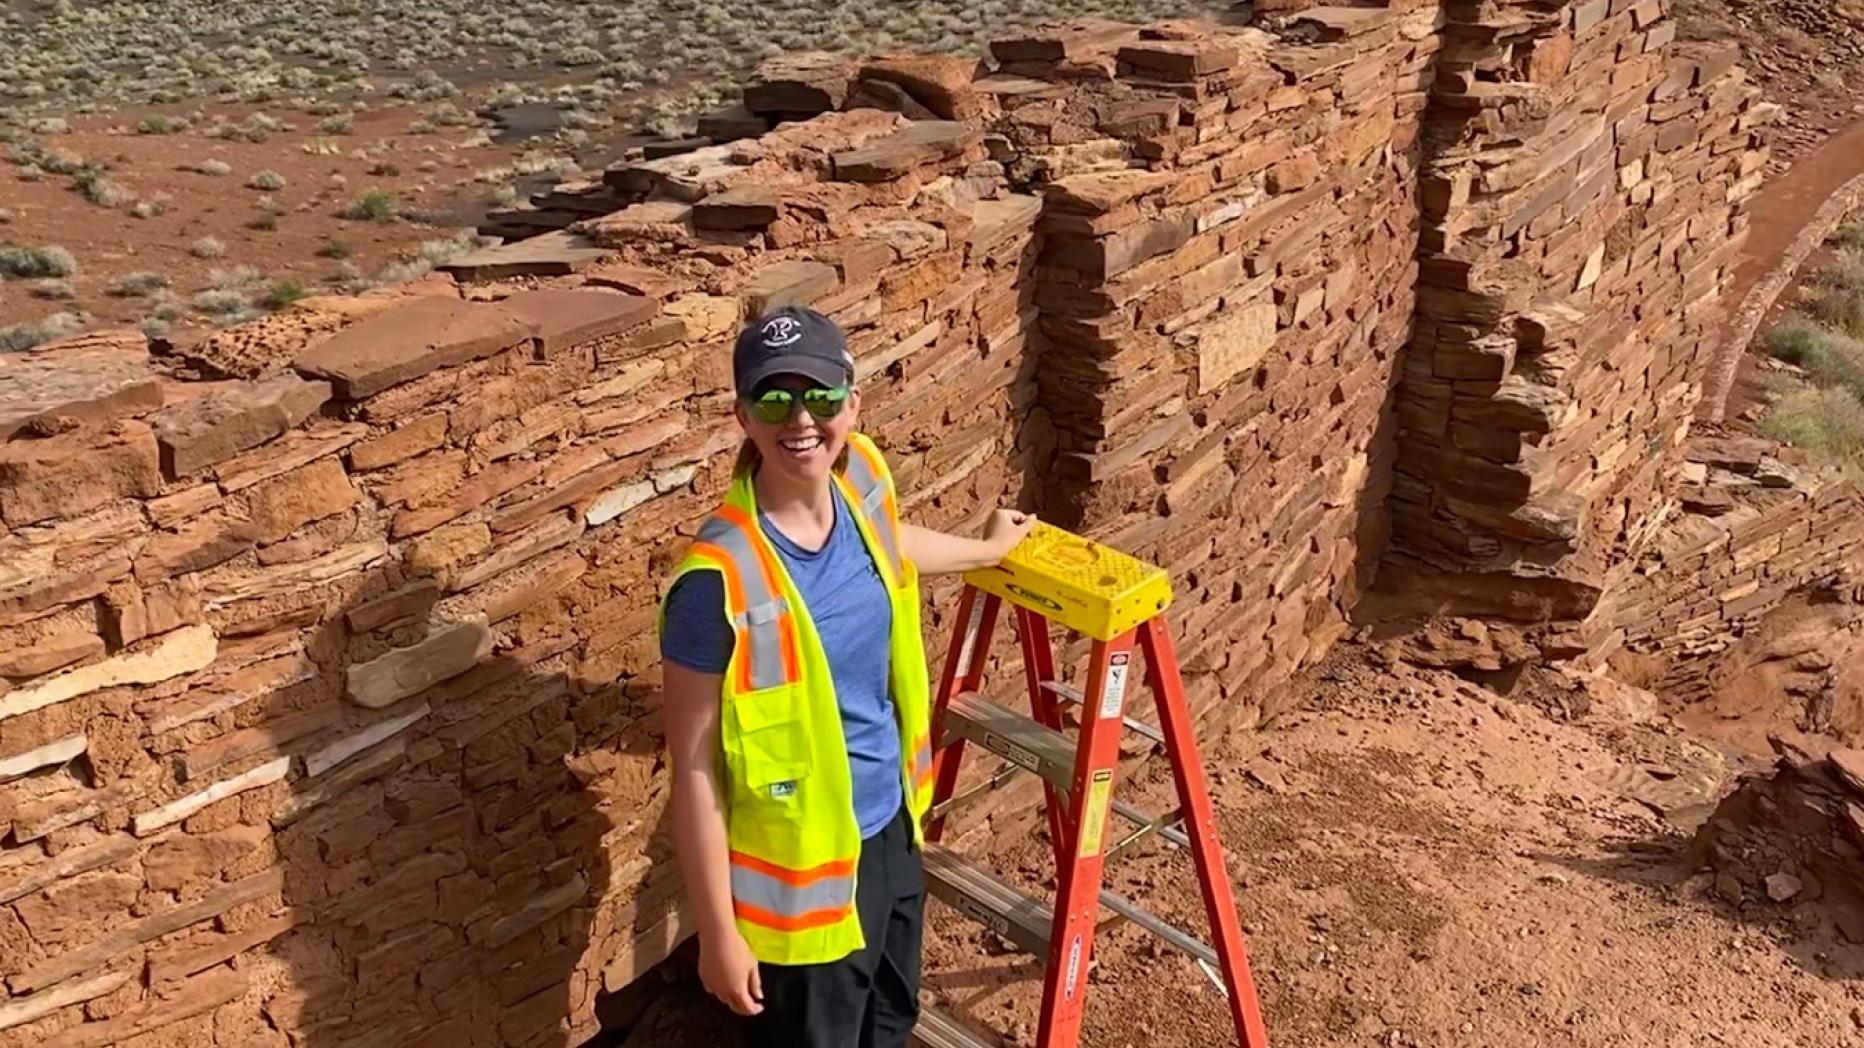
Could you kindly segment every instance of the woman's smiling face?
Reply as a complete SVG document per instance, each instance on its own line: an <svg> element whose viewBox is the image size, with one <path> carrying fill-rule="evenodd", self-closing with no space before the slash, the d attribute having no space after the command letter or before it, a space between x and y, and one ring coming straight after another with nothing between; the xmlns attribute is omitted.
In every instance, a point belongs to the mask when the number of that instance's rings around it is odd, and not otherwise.
<svg viewBox="0 0 1864 1048"><path fill-rule="evenodd" d="M817 419L797 401L784 422L772 423L762 421L740 400L735 407L737 417L765 464L796 480L817 483L825 483L856 425L859 406L859 391L850 388L845 403L838 414L827 420ZM796 394L818 387L817 383L798 375L778 375L762 384L757 391L780 389Z"/></svg>

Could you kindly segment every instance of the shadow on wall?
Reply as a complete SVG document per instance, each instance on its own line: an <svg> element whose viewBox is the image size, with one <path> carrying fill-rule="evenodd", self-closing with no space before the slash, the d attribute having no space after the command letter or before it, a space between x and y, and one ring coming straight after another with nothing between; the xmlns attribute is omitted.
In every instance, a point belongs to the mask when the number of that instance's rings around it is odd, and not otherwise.
<svg viewBox="0 0 1864 1048"><path fill-rule="evenodd" d="M622 685L577 679L568 649L573 638L524 637L522 647L483 658L471 670L431 687L434 670L483 653L495 640L482 622L424 624L437 587L418 581L332 616L307 642L305 654L319 669L309 681L278 695L307 721L366 714L375 731L302 754L307 776L272 815L285 907L278 916L255 919L249 932L283 967L282 984L262 1005L275 1042L299 1048L364 1048L368 1046L574 1046L595 1035L594 1001L608 957L591 946L632 934L607 898L614 874L608 839L642 840L638 823L657 807L643 802L660 748L656 698L630 697ZM647 847L627 853L631 863L663 864L669 857L663 818L646 831ZM639 789L623 789L611 776L630 758L638 765Z"/></svg>

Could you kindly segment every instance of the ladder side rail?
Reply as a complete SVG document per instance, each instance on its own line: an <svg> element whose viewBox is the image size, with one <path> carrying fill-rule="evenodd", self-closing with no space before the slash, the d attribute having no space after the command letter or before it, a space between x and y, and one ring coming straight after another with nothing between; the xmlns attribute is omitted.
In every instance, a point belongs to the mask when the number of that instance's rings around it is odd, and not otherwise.
<svg viewBox="0 0 1864 1048"><path fill-rule="evenodd" d="M945 713L953 697L962 692L980 690L1001 599L993 594L986 594L967 583L963 589L946 662L942 671L931 719L931 740L934 751L934 777L933 808L940 808L954 793L964 750L964 739L958 738L946 743L944 732ZM946 817L941 813L928 818L924 831L927 841L939 841Z"/></svg>
<svg viewBox="0 0 1864 1048"><path fill-rule="evenodd" d="M1024 607L1016 606L1017 630L1021 642L1032 711L1037 722L1053 730L1061 730L1059 705L1042 683L1054 679L1053 647L1047 619ZM1064 812L1066 797L1045 779L1043 785L1047 820L1058 869L1066 860L1071 844L1068 840Z"/></svg>
<svg viewBox="0 0 1864 1048"><path fill-rule="evenodd" d="M1167 740L1167 751L1211 929L1212 940L1228 990L1228 1001L1243 1048L1267 1048L1267 1033L1261 1015L1229 877L1216 830L1216 820L1177 663L1175 649L1163 614L1144 623L1137 629L1147 666L1147 679L1158 707L1159 722Z"/></svg>
<svg viewBox="0 0 1864 1048"><path fill-rule="evenodd" d="M1131 630L1112 641L1095 641L1089 668L1087 702L1083 703L1068 817L1070 850L1059 866L1054 928L1044 978L1044 989L1037 1041L1044 1048L1078 1048L1095 929L1098 922L1106 829L1118 760L1122 704L1133 652L1133 634Z"/></svg>

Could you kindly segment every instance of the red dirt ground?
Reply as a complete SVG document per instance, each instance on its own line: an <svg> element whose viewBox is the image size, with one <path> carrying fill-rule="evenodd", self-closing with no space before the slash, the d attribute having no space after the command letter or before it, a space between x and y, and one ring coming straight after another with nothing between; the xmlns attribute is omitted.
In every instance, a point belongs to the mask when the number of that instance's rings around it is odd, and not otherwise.
<svg viewBox="0 0 1864 1048"><path fill-rule="evenodd" d="M1691 739L1667 719L1641 724L1598 709L1586 720L1565 723L1530 702L1499 698L1446 673L1383 665L1373 650L1350 644L1298 683L1303 711L1278 728L1231 734L1212 747L1207 764L1272 1040L1278 1048L1380 1046L1853 1048L1864 1043L1864 954L1839 939L1824 914L1805 906L1732 911L1682 856L1689 832L1735 770L1731 757ZM1232 1043L1222 1002L1189 961L1122 922L1098 939L1083 1043L1104 1048L1203 1048ZM934 902L926 951L928 996L1018 1046L1031 1046L1041 977L1036 963ZM1202 910L1187 858L1148 843L1113 867L1108 883L1181 927L1202 931ZM731 1021L689 986L661 998L625 1045L725 1045ZM955 843L1030 887L1044 886L1048 846L1040 828L997 827L994 848L977 839ZM1143 808L1165 805L1170 779L1157 768L1118 793Z"/></svg>
<svg viewBox="0 0 1864 1048"><path fill-rule="evenodd" d="M133 130L142 113L129 112L72 120L72 133L39 138L44 145L109 163L112 177L140 198L168 197L170 210L149 220L91 203L76 194L69 177L48 174L25 182L14 164L0 165L0 205L14 216L0 227L0 241L29 245L63 245L78 259L74 301L48 301L29 296L27 281L7 281L0 290L0 327L71 309L91 314L94 326L137 323L150 307L146 299L109 297L104 290L115 276L142 271L162 273L183 302L207 284L209 271L254 266L270 282L293 277L313 292L338 273L338 261L316 254L327 239L339 239L355 249L347 261L371 275L427 240L448 237L473 222L467 206L494 187L473 181L475 173L510 164L512 150L492 145L477 128L442 128L427 134L407 133L418 112L402 105L356 114L353 134L336 136L317 132L318 117L273 111L299 130L274 133L263 143L211 139L196 129L170 135L141 135ZM402 208L440 212L458 226L439 227L406 220L383 223L339 219L335 212L371 189L389 190ZM248 228L261 197L270 195L282 209L272 232ZM252 175L269 169L286 177L286 188L269 194L245 185ZM225 256L205 261L189 254L189 245L209 235L225 244ZM231 174L213 177L180 167L216 158L232 166ZM234 122L244 118L244 111L221 111ZM325 156L308 150L320 147L337 151Z"/></svg>

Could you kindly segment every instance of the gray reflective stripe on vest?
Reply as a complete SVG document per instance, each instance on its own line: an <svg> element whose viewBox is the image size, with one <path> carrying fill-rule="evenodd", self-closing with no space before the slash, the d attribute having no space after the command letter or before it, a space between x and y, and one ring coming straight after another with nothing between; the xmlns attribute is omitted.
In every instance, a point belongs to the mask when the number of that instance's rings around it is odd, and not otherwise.
<svg viewBox="0 0 1864 1048"><path fill-rule="evenodd" d="M857 452L850 452L847 477L860 498L864 515L877 536L889 560L896 581L902 573L902 562L896 542L895 530L885 511L886 486L884 480L873 472L865 456Z"/></svg>
<svg viewBox="0 0 1864 1048"><path fill-rule="evenodd" d="M932 761L932 750L929 738L921 743L914 757L913 774L916 780L930 768Z"/></svg>
<svg viewBox="0 0 1864 1048"><path fill-rule="evenodd" d="M855 883L853 876L828 876L804 886L792 885L769 875L734 863L730 868L730 881L734 900L784 917L797 918L817 911L850 907L854 901Z"/></svg>
<svg viewBox="0 0 1864 1048"><path fill-rule="evenodd" d="M738 526L723 518L711 517L701 526L697 539L717 546L730 556L742 585L747 607L741 611L726 609L733 624L744 632L751 649L745 654L750 660L752 690L759 690L787 683L784 667L782 633L778 620L788 608L786 598L769 590L750 538Z"/></svg>

